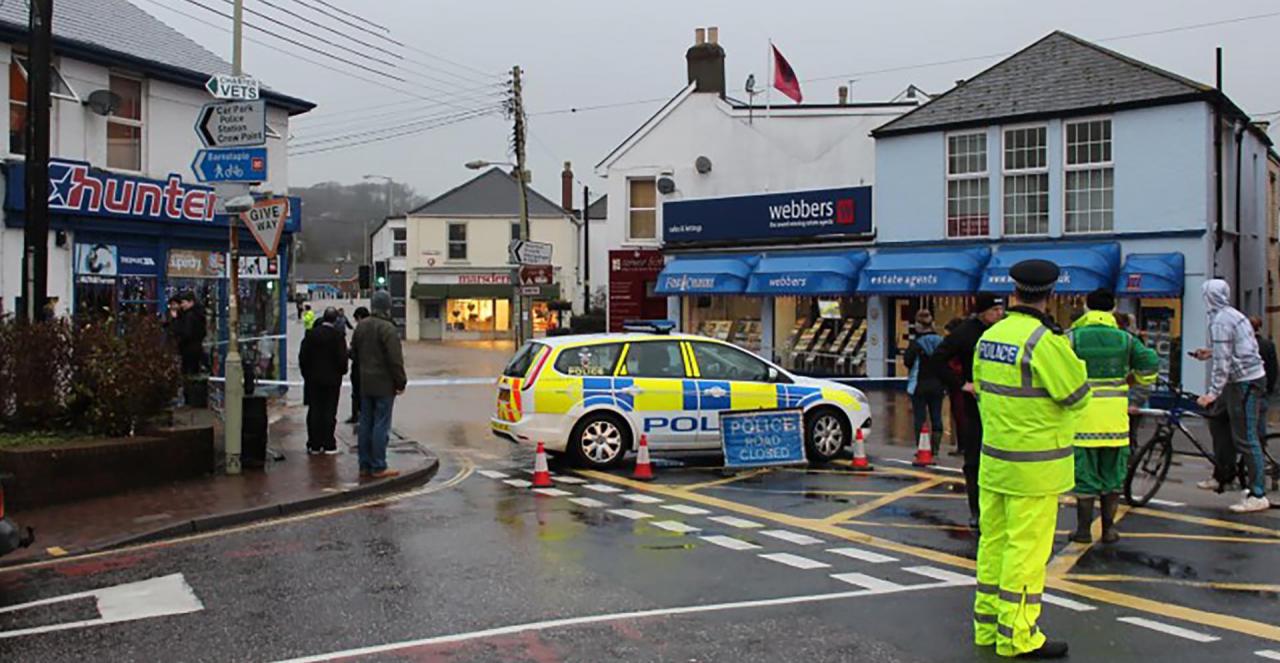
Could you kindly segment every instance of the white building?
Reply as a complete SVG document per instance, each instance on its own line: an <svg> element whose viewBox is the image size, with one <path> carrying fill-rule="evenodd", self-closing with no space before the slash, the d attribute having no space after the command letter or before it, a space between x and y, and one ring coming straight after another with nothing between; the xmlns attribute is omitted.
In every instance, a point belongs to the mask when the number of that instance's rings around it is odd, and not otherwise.
<svg viewBox="0 0 1280 663"><path fill-rule="evenodd" d="M370 239L371 245L372 275L374 289L386 289L392 296L392 317L403 334L405 329L405 319L407 295L406 275L407 263L407 223L404 217L386 218L374 231Z"/></svg>
<svg viewBox="0 0 1280 663"><path fill-rule="evenodd" d="M215 214L211 188L196 184L191 164L202 144L193 127L202 105L213 100L203 86L211 74L230 73L230 65L127 0L59 0L54 4L51 119L51 220L48 295L57 299L55 311L159 311L170 293L190 289L205 299L212 333L224 333L225 267L228 217ZM10 130L4 158L4 220L0 254L0 312L14 312L20 292L23 245L27 87L25 48L28 20L27 2L0 3L0 57L9 64L0 70L0 85L10 93L4 108ZM241 247L249 257L241 263L250 303L242 309L246 329L272 333L285 313L284 287L289 234L298 230L302 211L294 204L279 259L266 261L247 232L241 234ZM264 89L267 111L268 178L262 189L282 193L288 190L288 162L285 143L290 117L315 107L309 102ZM95 99L112 98L115 107L103 115L85 102L96 92ZM275 362L266 374L280 375L285 362Z"/></svg>
<svg viewBox="0 0 1280 663"><path fill-rule="evenodd" d="M514 289L507 245L519 235L519 185L514 176L498 168L492 168L407 214L407 240L406 273L411 285L406 310L406 338L417 340L508 339L511 332L511 299ZM533 332L539 335L565 322L555 311L565 303L577 301L578 232L572 216L561 207L529 187L530 239L552 244L552 283L540 287L541 293L533 298Z"/></svg>

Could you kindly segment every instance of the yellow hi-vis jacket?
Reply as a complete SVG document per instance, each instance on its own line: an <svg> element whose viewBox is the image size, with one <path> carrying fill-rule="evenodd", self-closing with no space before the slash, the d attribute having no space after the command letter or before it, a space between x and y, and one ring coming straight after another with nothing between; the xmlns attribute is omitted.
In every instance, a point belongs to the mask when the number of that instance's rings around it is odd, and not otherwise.
<svg viewBox="0 0 1280 663"><path fill-rule="evenodd" d="M1080 420L1075 435L1075 445L1081 447L1123 447L1129 443L1129 416L1128 411L1130 391L1129 381L1131 374L1136 387L1144 391L1158 378L1159 359L1155 351L1147 347L1131 334L1119 329L1111 312L1089 311L1074 323L1068 335L1074 352L1086 363L1092 397Z"/></svg>
<svg viewBox="0 0 1280 663"><path fill-rule="evenodd" d="M1076 356L1066 338L1051 320L1033 308L1011 307L1008 317L989 328L982 336L975 351L973 372L983 430L983 442L978 485L985 490L1016 496L1042 496L1068 492L1074 485L1073 439L1078 417L1091 399L1085 364Z"/></svg>

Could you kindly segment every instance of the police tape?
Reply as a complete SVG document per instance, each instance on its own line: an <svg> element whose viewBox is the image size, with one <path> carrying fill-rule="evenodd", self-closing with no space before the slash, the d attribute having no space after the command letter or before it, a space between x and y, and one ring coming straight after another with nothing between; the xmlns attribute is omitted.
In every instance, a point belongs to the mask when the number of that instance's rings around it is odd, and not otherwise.
<svg viewBox="0 0 1280 663"><path fill-rule="evenodd" d="M277 340L287 338L287 335L269 335L267 336L263 336L238 339L239 343L253 342L267 340ZM218 341L209 341L202 344L206 347L210 347L229 344L229 340L220 340Z"/></svg>
<svg viewBox="0 0 1280 663"><path fill-rule="evenodd" d="M476 377L465 377L461 378L429 378L409 380L406 387L435 387L458 386L493 385L498 381L494 378ZM266 386L273 386L302 387L305 383L301 380L273 380L257 379L254 384ZM207 381L215 383L224 383L226 378L218 376L210 376ZM350 380L343 382L343 387L351 387Z"/></svg>

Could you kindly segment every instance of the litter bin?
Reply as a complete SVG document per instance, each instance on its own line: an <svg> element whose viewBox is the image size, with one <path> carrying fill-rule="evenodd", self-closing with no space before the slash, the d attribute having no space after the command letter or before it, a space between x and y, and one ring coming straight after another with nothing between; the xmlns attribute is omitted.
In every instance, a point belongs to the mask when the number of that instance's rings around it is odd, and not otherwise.
<svg viewBox="0 0 1280 663"><path fill-rule="evenodd" d="M248 395L243 399L242 422L242 440L241 457L242 465L246 467L261 467L265 465L268 441L268 430L267 397L259 395Z"/></svg>

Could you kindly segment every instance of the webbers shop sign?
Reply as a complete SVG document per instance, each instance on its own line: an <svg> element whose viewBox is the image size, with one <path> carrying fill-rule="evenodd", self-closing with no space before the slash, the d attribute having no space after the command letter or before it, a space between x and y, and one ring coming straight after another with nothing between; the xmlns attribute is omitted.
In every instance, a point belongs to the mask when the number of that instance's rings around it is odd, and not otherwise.
<svg viewBox="0 0 1280 663"><path fill-rule="evenodd" d="M833 236L851 237L871 235L872 227L871 186L863 186L726 197L667 201L662 205L664 240L668 243L707 243L749 241L771 241Z"/></svg>

